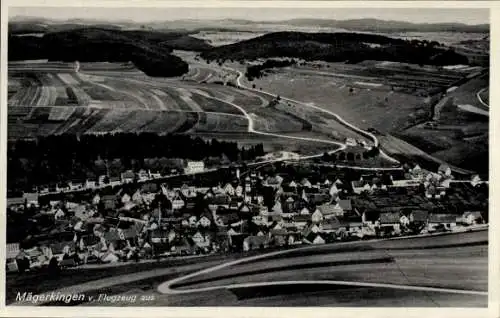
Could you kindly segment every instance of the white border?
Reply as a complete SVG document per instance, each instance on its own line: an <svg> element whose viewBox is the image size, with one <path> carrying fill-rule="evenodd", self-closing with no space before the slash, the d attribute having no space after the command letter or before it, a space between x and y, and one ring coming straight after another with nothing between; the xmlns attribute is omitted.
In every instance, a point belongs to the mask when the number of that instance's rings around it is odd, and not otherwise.
<svg viewBox="0 0 500 318"><path fill-rule="evenodd" d="M218 308L214 307L182 308L166 307L146 308L76 307L72 308L60 307L5 307L4 295L0 291L0 316L25 317L31 316L44 317L100 317L107 316L130 317L142 316L153 317L262 317L313 317L317 318L338 317L404 317L408 318L435 317L500 317L498 288L500 283L499 270L500 261L499 256L498 216L495 210L499 185L495 182L500 176L494 164L500 161L495 145L499 144L494 130L500 123L500 115L493 105L490 116L490 192L489 287L489 307L485 309L453 308L339 308L325 309L268 307L264 308ZM25 6L36 7L147 7L151 8L164 7L212 8L216 7L305 8L448 8L491 8L491 76L490 87L500 87L499 62L494 53L500 50L500 3L484 1L328 1L170 1L144 0L107 0L103 1L89 0L85 1L51 0L2 0L1 21L1 32L0 97L1 101L0 116L0 179L1 188L0 199L1 216L0 225L0 232L5 234L5 222L6 176L6 151L7 98L6 71L7 64L6 45L8 6L21 7ZM495 89L491 89L490 105L500 104L500 95ZM5 268L5 248L0 248L1 269ZM3 269L0 273L0 279L5 287L5 274ZM5 246L5 235L1 235L1 246Z"/></svg>

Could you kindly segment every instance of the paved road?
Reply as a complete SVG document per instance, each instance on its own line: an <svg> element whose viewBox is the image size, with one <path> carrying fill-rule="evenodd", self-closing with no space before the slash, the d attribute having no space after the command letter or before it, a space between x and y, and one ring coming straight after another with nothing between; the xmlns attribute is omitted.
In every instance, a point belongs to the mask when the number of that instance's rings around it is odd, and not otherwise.
<svg viewBox="0 0 500 318"><path fill-rule="evenodd" d="M367 131L365 131L358 127L346 121L337 114L322 108L314 105L308 104L290 98L279 96L284 100L286 100L305 107L313 108L319 111L326 113L333 116L342 124L359 133L369 136L373 140L375 147L379 147L379 141L375 135ZM238 73L237 81L237 85L245 89L261 93L272 96L276 95L263 90L254 89L245 85L241 83L241 78L244 76L242 72L238 70L230 70L235 71ZM399 161L391 157L385 153L380 149L380 154L388 160L395 163L399 163Z"/></svg>
<svg viewBox="0 0 500 318"><path fill-rule="evenodd" d="M82 283L53 291L63 293L83 293L94 296L104 292L110 295L151 295L155 300L132 303L128 302L98 303L99 306L230 306L275 306L279 305L288 306L389 306L484 306L487 302L487 231L389 240L377 240L302 247L245 257L238 256L201 258L192 264L170 266L166 263L144 271L126 273L125 269L120 269L121 274ZM26 303L16 303L13 305L31 305ZM82 305L96 306L96 302Z"/></svg>
<svg viewBox="0 0 500 318"><path fill-rule="evenodd" d="M482 98L481 96L482 92L486 90L487 88L488 90L487 86L486 88L484 88L479 91L478 91L476 95L480 103L484 106L488 108L489 108L489 107L488 103L485 103Z"/></svg>
<svg viewBox="0 0 500 318"><path fill-rule="evenodd" d="M226 263L165 282L158 287L159 292L165 294L169 304L182 306L203 305L274 306L306 306L310 305L331 306L457 306L487 306L487 231L474 232L432 237L318 246L309 247L291 251L281 251Z"/></svg>

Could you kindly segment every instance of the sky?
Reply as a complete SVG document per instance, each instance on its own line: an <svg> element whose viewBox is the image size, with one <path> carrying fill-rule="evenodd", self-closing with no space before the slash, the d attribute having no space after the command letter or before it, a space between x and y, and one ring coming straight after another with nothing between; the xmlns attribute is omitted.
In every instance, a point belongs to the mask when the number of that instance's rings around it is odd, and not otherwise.
<svg viewBox="0 0 500 318"><path fill-rule="evenodd" d="M129 20L140 22L167 21L185 19L218 20L216 19L242 19L263 21L282 20L301 18L336 19L340 20L366 18L375 18L385 20L393 20L417 23L444 23L457 22L469 24L478 24L489 23L489 9L462 8L458 9L424 8L400 8L396 9L380 8L269 8L262 9L256 8L131 8L101 8L89 7L85 8L65 7L9 7L9 17L19 16L42 17L52 19L61 19L66 20L75 18L104 20L108 21Z"/></svg>

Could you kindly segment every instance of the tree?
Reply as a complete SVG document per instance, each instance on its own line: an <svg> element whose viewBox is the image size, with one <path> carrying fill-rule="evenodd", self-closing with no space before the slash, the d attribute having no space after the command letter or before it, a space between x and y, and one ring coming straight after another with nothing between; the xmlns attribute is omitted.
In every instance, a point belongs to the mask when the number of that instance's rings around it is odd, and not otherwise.
<svg viewBox="0 0 500 318"><path fill-rule="evenodd" d="M330 155L326 152L325 152L322 157L323 161L329 162L330 160Z"/></svg>
<svg viewBox="0 0 500 318"><path fill-rule="evenodd" d="M346 156L345 152L340 152L338 158L341 162L342 161L346 160Z"/></svg>
<svg viewBox="0 0 500 318"><path fill-rule="evenodd" d="M352 152L348 152L346 156L346 159L349 161L354 161L354 157L355 158L353 153Z"/></svg>
<svg viewBox="0 0 500 318"><path fill-rule="evenodd" d="M361 160L361 154L357 153L359 154L356 154L355 159L357 160Z"/></svg>

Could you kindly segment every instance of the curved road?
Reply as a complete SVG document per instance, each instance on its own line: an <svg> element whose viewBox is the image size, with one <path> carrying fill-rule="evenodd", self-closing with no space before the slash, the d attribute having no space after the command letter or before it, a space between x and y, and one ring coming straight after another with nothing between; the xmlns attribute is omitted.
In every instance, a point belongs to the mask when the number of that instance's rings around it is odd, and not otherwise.
<svg viewBox="0 0 500 318"><path fill-rule="evenodd" d="M322 112L327 113L333 116L342 124L359 133L369 136L374 142L375 147L379 147L379 141L375 135L367 131L365 131L358 127L348 122L343 119L337 114L317 106L304 103L290 98L279 96L284 100L286 100L302 106L312 108ZM241 83L241 78L244 76L242 72L238 70L227 68L230 70L238 73L237 81L237 85L245 89L253 91L258 92L271 96L275 96L275 94L262 90L253 89L253 88L246 86ZM380 154L390 161L394 163L399 163L399 161L391 157L385 153L380 149Z"/></svg>
<svg viewBox="0 0 500 318"><path fill-rule="evenodd" d="M376 301L378 305L390 304L413 293L419 299L413 300L428 302L433 306L449 306L454 300L465 306L479 305L484 307L487 302L487 271L488 267L487 246L487 230L467 233L451 234L434 237L423 236L392 240L380 240L301 247L289 250L283 250L249 257L221 264L164 282L157 287L159 292L175 300L176 305L192 305L204 301L212 305L244 305L248 304L289 305L288 300L299 305L307 304L308 292L318 296L319 305L338 305L337 300L350 293L364 293L373 297L382 297ZM390 293L393 299L385 299L379 294ZM229 300L232 294L236 294L237 300ZM229 304L218 297L227 297ZM363 306L359 299L353 301Z"/></svg>
<svg viewBox="0 0 500 318"><path fill-rule="evenodd" d="M485 90L489 88L487 87L485 88L484 88L479 91L478 91L476 95L480 103L484 106L488 108L489 108L489 107L488 103L485 103L481 97L481 93Z"/></svg>

